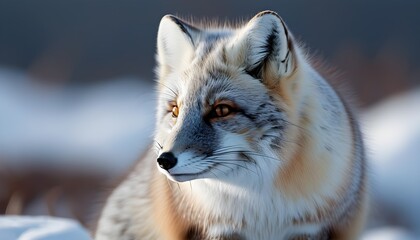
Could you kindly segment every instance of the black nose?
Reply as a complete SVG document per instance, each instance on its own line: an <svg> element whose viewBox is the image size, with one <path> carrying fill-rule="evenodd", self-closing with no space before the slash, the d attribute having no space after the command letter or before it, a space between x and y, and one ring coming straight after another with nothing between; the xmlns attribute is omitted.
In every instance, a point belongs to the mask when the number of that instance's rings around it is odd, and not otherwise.
<svg viewBox="0 0 420 240"><path fill-rule="evenodd" d="M168 170L174 167L177 163L177 158L172 154L174 153L168 152L163 152L157 159L158 165L163 169Z"/></svg>

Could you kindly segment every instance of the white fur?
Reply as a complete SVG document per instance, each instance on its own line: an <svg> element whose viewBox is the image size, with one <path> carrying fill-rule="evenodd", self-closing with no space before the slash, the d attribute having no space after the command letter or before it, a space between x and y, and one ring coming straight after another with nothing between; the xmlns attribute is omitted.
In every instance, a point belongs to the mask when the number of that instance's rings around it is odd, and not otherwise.
<svg viewBox="0 0 420 240"><path fill-rule="evenodd" d="M189 37L179 30L179 28L174 21L170 19L170 16L166 16L162 18L159 26L158 35L157 47L158 51L158 63L170 69L166 71L172 71L186 65L190 62L193 55L194 50L193 43Z"/></svg>
<svg viewBox="0 0 420 240"><path fill-rule="evenodd" d="M265 57L264 51L262 51L266 44L266 39L272 32L274 27L278 33L275 40L277 45L281 48L278 49L278 56L281 58L268 64L274 64L273 69L276 69L279 75L286 77L293 71L292 61L292 57L287 58L288 46L285 30L282 20L279 21L279 17L272 14L266 14L259 17L255 17L243 28L237 33L234 41L230 45L230 50L232 54L229 55L231 62L235 62L238 56L244 56L246 64L253 68ZM285 59L288 62L280 62Z"/></svg>

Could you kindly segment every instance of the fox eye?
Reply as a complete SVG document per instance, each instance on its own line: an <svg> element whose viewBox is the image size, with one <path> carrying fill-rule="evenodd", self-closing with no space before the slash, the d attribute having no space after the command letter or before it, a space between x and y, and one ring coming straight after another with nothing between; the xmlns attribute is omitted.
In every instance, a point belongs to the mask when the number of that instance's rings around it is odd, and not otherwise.
<svg viewBox="0 0 420 240"><path fill-rule="evenodd" d="M179 113L179 109L178 106L174 105L172 108L172 116L173 118L177 118Z"/></svg>
<svg viewBox="0 0 420 240"><path fill-rule="evenodd" d="M229 105L225 104L219 104L214 107L212 113L211 112L211 117L215 117L220 118L225 117L229 115L233 112L233 108Z"/></svg>

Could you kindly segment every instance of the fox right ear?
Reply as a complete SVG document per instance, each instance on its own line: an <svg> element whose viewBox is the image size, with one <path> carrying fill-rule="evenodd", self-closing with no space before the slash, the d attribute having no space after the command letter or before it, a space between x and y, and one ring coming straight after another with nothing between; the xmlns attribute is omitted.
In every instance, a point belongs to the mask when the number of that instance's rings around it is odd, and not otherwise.
<svg viewBox="0 0 420 240"><path fill-rule="evenodd" d="M288 77L292 75L297 64L291 36L284 22L277 13L270 11L262 11L254 17L239 31L237 36L233 42L229 45L230 57L230 62L236 63L243 66L248 73L257 79L261 79L267 84L273 85L277 84L277 80Z"/></svg>
<svg viewBox="0 0 420 240"><path fill-rule="evenodd" d="M157 59L161 72L167 73L181 67L192 60L195 47L195 40L198 34L199 30L196 28L171 15L166 15L161 20L158 32L157 49Z"/></svg>

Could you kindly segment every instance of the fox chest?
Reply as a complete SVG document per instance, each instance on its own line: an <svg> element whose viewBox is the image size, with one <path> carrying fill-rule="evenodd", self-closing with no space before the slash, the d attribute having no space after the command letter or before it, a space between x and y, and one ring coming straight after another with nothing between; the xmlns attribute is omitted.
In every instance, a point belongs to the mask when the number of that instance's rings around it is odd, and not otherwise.
<svg viewBox="0 0 420 240"><path fill-rule="evenodd" d="M244 240L265 239L269 240L290 239L312 239L316 240L321 239L329 239L329 232L325 225L321 223L302 224L297 225L282 219L280 215L274 214L278 211L274 210L270 212L262 210L259 212L254 212L243 205L241 210L249 214L234 214L226 209L218 214L219 218L210 220L197 218L190 222L191 226L187 229L185 239L192 240L200 239L207 240ZM236 207L241 206L238 202Z"/></svg>

